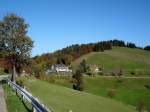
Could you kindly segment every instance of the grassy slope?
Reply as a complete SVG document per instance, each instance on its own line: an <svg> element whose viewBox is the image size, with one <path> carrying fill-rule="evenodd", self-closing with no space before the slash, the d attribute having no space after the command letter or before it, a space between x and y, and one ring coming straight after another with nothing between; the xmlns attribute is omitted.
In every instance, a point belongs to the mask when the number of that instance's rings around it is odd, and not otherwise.
<svg viewBox="0 0 150 112"><path fill-rule="evenodd" d="M123 82L119 84L115 78L102 78L96 77L90 78L92 77L86 77L85 80L85 91L97 95L103 96L107 96L109 88L110 89L114 89L115 91L115 95L114 99L121 101L125 103L130 104L136 106L140 100L142 100L144 101L147 108L150 112L150 89L147 89L143 86L146 84L150 84L150 79L123 79Z"/></svg>
<svg viewBox="0 0 150 112"><path fill-rule="evenodd" d="M146 84L150 84L150 78L140 79L131 79L133 78L127 79L123 78L121 83L120 84L116 78L106 78L98 76L95 77L84 77L84 91L88 93L95 94L95 95L108 97L108 90L113 89L115 90L115 95L113 99L115 99L125 103L128 104L132 105L137 106L138 102L141 100L143 100L144 101L146 106L149 111L150 112L150 89L147 89L143 86ZM70 88L72 88L72 84L70 83L71 77L66 76L59 77L61 76L56 76L52 78L55 79L55 84L64 86Z"/></svg>
<svg viewBox="0 0 150 112"><path fill-rule="evenodd" d="M82 59L86 59L87 63L90 64L95 64L99 66L100 67L104 68L104 70L112 70L119 69L120 67L124 70L130 71L131 70L136 70L149 71L150 69L150 52L138 49L125 48L121 47L115 47L111 50L110 50L103 52L95 52L85 55L78 59L74 62L73 61L72 65L75 66L80 63Z"/></svg>
<svg viewBox="0 0 150 112"><path fill-rule="evenodd" d="M21 101L16 95L15 92L13 92L11 88L7 85L6 84L4 85L3 86L5 94L5 101L6 99L7 108L8 112L28 112Z"/></svg>
<svg viewBox="0 0 150 112"><path fill-rule="evenodd" d="M29 91L30 91L36 96L50 108L53 108L54 111L59 112L67 112L70 110L72 110L74 112L101 112L99 111L106 112L120 112L118 111L125 112L134 112L134 109L128 105L125 105L119 102L102 97L90 94L83 92L74 91L74 90L68 88L55 85L44 82L39 80L33 79L25 79L25 84L27 87Z"/></svg>

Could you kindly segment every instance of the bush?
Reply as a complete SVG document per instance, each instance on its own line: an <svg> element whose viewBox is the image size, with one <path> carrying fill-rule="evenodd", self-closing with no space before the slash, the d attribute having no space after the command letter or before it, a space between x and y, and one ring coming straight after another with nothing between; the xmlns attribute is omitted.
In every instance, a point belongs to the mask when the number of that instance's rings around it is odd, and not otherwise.
<svg viewBox="0 0 150 112"><path fill-rule="evenodd" d="M90 72L88 72L85 74L91 76L93 74Z"/></svg>
<svg viewBox="0 0 150 112"><path fill-rule="evenodd" d="M109 89L107 95L109 96L107 97L113 98L115 95L115 90L113 89Z"/></svg>
<svg viewBox="0 0 150 112"><path fill-rule="evenodd" d="M4 69L4 72L8 74L9 72L9 70L8 69Z"/></svg>
<svg viewBox="0 0 150 112"><path fill-rule="evenodd" d="M117 74L118 77L121 77L123 74L123 70L120 68L118 73Z"/></svg>
<svg viewBox="0 0 150 112"><path fill-rule="evenodd" d="M116 77L117 83L123 83L123 78L121 77Z"/></svg>
<svg viewBox="0 0 150 112"><path fill-rule="evenodd" d="M0 68L0 75L5 75L6 74L3 68Z"/></svg>
<svg viewBox="0 0 150 112"><path fill-rule="evenodd" d="M145 84L144 87L148 89L150 89L150 84Z"/></svg>
<svg viewBox="0 0 150 112"><path fill-rule="evenodd" d="M103 74L102 70L101 72L98 72L98 75L103 75Z"/></svg>
<svg viewBox="0 0 150 112"><path fill-rule="evenodd" d="M150 51L150 46L146 46L145 45L144 50Z"/></svg>
<svg viewBox="0 0 150 112"><path fill-rule="evenodd" d="M139 101L139 102L137 106L137 108L138 112L145 112L146 109L145 104L143 100Z"/></svg>
<svg viewBox="0 0 150 112"><path fill-rule="evenodd" d="M131 75L135 75L135 71L131 71L130 73Z"/></svg>
<svg viewBox="0 0 150 112"><path fill-rule="evenodd" d="M124 81L122 79L118 79L117 81L118 83L122 83Z"/></svg>
<svg viewBox="0 0 150 112"><path fill-rule="evenodd" d="M16 85L17 84L22 87L24 87L25 83L24 85L24 79L20 79L16 81Z"/></svg>
<svg viewBox="0 0 150 112"><path fill-rule="evenodd" d="M111 72L111 76L116 76L116 73L115 72Z"/></svg>
<svg viewBox="0 0 150 112"><path fill-rule="evenodd" d="M52 76L47 76L43 74L44 75L40 75L39 79L45 81L49 82L50 83L55 83L55 78Z"/></svg>
<svg viewBox="0 0 150 112"><path fill-rule="evenodd" d="M80 71L78 68L73 76L72 75L73 81L73 89L81 91L85 90L84 89L83 76L83 75L81 71Z"/></svg>

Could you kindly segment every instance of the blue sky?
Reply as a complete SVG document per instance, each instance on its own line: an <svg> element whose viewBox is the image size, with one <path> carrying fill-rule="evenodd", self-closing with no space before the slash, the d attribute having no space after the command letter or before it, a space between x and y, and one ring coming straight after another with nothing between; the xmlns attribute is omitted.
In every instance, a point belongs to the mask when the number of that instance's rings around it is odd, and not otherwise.
<svg viewBox="0 0 150 112"><path fill-rule="evenodd" d="M34 43L34 47L32 51L32 56L39 54L50 52L57 50L72 44L80 43L84 43L97 42L97 41L113 39L115 38L136 43L139 46L144 46L150 44L150 0L0 0L0 20L4 16L10 13L15 13L20 16L23 17L30 26L28 30L28 35L33 39Z"/></svg>

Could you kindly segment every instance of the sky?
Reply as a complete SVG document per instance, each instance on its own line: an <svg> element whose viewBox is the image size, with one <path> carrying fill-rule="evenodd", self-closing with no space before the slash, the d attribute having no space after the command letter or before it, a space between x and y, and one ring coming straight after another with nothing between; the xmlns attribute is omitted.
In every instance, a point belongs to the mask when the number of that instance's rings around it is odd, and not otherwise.
<svg viewBox="0 0 150 112"><path fill-rule="evenodd" d="M73 44L78 44L95 42L104 40L117 39L123 40L126 42L133 42L142 48L146 45L150 45L150 0L0 0L0 19L1 19L8 14L13 13L17 14L19 16L23 17L30 26L29 26L27 35L31 37L34 42L34 47L32 51L32 56L39 55L43 53L53 52Z"/></svg>

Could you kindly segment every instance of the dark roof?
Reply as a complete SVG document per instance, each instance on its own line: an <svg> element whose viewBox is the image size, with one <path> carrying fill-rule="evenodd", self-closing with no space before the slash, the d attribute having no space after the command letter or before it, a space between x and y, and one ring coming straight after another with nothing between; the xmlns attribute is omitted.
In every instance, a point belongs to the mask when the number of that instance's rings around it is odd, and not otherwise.
<svg viewBox="0 0 150 112"><path fill-rule="evenodd" d="M62 64L55 64L54 67L68 67L66 65Z"/></svg>

